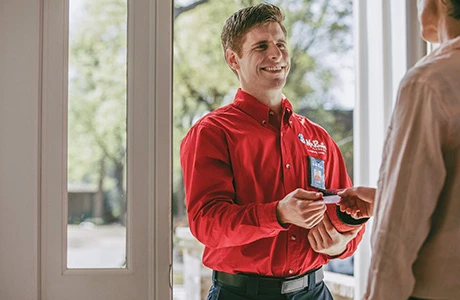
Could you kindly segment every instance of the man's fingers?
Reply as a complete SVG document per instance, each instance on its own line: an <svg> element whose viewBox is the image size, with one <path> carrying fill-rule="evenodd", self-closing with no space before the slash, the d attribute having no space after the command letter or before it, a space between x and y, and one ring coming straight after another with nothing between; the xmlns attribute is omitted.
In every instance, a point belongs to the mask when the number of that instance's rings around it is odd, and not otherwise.
<svg viewBox="0 0 460 300"><path fill-rule="evenodd" d="M317 246L318 244L312 231L310 231L307 236L308 241L311 246L314 250L318 248Z"/></svg>
<svg viewBox="0 0 460 300"><path fill-rule="evenodd" d="M323 220L324 216L324 214L320 214L322 215L318 215L314 218L313 218L311 222L308 223L311 224L310 228L312 228L318 225Z"/></svg>
<svg viewBox="0 0 460 300"><path fill-rule="evenodd" d="M307 214L314 213L320 213L325 211L326 207L326 206L323 201L298 201L296 202L297 208L297 210L301 213Z"/></svg>
<svg viewBox="0 0 460 300"><path fill-rule="evenodd" d="M312 229L309 234L315 239L317 249L318 245L322 245L324 242L324 240L322 236L319 231L319 229L320 228L316 227Z"/></svg>
<svg viewBox="0 0 460 300"><path fill-rule="evenodd" d="M328 216L327 215L326 213L323 220L324 228L329 232L335 229L335 228L331 222Z"/></svg>
<svg viewBox="0 0 460 300"><path fill-rule="evenodd" d="M331 233L327 229L325 225L324 219L323 218L323 222L320 223L317 227L318 232L322 239L323 245L328 241L332 240L332 238Z"/></svg>
<svg viewBox="0 0 460 300"><path fill-rule="evenodd" d="M322 193L318 192L307 191L302 189L296 189L293 193L292 195L296 198L300 200L317 200L322 199Z"/></svg>
<svg viewBox="0 0 460 300"><path fill-rule="evenodd" d="M311 228L317 225L324 217L324 215L325 215L323 210L319 210L312 213L313 212L308 212L304 217L304 222L306 226L306 228Z"/></svg>

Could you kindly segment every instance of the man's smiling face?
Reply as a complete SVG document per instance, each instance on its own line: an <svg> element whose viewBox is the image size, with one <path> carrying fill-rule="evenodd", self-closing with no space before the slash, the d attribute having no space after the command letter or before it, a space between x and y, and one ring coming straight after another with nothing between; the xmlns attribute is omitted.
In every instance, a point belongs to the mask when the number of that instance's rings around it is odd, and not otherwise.
<svg viewBox="0 0 460 300"><path fill-rule="evenodd" d="M237 72L243 90L251 94L259 94L260 90L267 91L281 91L285 84L290 67L290 57L287 48L285 35L278 22L269 22L252 28L246 33L244 37L240 55L230 49L227 58L229 65Z"/></svg>

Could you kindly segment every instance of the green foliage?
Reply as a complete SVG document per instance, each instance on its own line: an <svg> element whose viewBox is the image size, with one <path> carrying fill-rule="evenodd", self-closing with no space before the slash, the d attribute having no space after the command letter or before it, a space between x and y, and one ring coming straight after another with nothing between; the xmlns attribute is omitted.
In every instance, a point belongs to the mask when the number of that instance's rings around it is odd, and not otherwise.
<svg viewBox="0 0 460 300"><path fill-rule="evenodd" d="M111 199L119 206L123 206L124 194L124 166L126 147L126 59L127 7L126 0L117 0L108 2L92 1L85 1L78 19L70 26L69 72L68 159L68 181L73 182L84 182L98 185L99 189L105 192L114 189L118 189L118 196Z"/></svg>

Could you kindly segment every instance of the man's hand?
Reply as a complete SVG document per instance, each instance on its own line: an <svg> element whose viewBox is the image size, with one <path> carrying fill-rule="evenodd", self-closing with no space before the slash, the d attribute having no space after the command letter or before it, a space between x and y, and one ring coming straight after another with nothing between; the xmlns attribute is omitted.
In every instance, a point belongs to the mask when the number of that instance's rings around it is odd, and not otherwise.
<svg viewBox="0 0 460 300"><path fill-rule="evenodd" d="M343 233L338 232L332 224L327 215L325 215L324 220L315 227L310 230L307 236L309 242L313 250L316 252L324 254L331 256L336 256L342 254L346 250L348 242L355 238L361 228L361 227L352 230L347 232Z"/></svg>
<svg viewBox="0 0 460 300"><path fill-rule="evenodd" d="M371 217L373 215L373 211L376 189L368 187L354 187L343 190L337 194L342 197L341 201L336 205L340 205L340 210L350 215L356 219Z"/></svg>
<svg viewBox="0 0 460 300"><path fill-rule="evenodd" d="M326 210L326 206L323 201L319 201L322 199L322 194L317 192L311 192L301 189L296 189L279 202L277 206L277 216L279 223L283 225L288 224L293 224L308 229L312 228L320 222L323 218Z"/></svg>

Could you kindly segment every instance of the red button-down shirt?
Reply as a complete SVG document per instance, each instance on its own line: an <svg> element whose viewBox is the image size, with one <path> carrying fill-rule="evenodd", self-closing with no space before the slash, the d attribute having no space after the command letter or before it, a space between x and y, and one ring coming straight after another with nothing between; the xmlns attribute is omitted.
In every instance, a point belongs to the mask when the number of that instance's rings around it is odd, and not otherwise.
<svg viewBox="0 0 460 300"><path fill-rule="evenodd" d="M230 273L253 273L268 276L290 276L303 273L327 263L331 257L316 252L310 247L307 237L308 230L292 225L285 229L278 223L276 215L276 204L296 188L317 191L308 185L308 156L324 160L325 186L329 189L347 188L351 185L342 156L337 146L324 129L305 118L292 112L292 107L287 99L282 99L282 120L267 106L239 89L233 103L211 112L197 122L181 142L181 163L183 171L188 215L191 232L205 246L203 264L214 270ZM338 217L336 205L332 204L326 208L329 218L338 231L343 232L356 228L342 222ZM362 237L364 227L354 240L350 241L345 252L338 257L343 258L352 255Z"/></svg>

